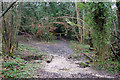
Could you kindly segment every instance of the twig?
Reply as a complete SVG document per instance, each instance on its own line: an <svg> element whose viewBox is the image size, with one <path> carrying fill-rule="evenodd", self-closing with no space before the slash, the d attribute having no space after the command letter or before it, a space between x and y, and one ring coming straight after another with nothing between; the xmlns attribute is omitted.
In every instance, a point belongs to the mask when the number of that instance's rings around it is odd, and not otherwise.
<svg viewBox="0 0 120 80"><path fill-rule="evenodd" d="M120 39L118 36L114 35L111 35L117 38L119 41Z"/></svg>
<svg viewBox="0 0 120 80"><path fill-rule="evenodd" d="M115 57L118 58L118 56L117 56L113 47L112 44L110 44L111 48L112 51Z"/></svg>

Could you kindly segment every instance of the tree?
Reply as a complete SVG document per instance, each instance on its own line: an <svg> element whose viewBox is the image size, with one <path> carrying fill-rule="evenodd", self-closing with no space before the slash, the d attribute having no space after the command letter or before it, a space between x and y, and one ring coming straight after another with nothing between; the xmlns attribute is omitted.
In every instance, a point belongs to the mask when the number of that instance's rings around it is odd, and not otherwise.
<svg viewBox="0 0 120 80"><path fill-rule="evenodd" d="M0 18L0 33L2 30L2 18ZM1 5L0 9L0 13L1 11L0 16L2 13L2 2L0 2L0 7Z"/></svg>
<svg viewBox="0 0 120 80"><path fill-rule="evenodd" d="M12 3L6 3L2 2L2 9L3 13L2 18L3 16L2 23L2 39L3 47L2 47L4 55L8 55L13 57L14 56L13 51L14 53L15 46L16 32L18 30L16 30L19 25L19 18L17 14L18 12L16 6L10 6L14 4Z"/></svg>
<svg viewBox="0 0 120 80"><path fill-rule="evenodd" d="M81 25L80 18L80 16L78 4L77 0L76 0L75 5L77 18L77 24L80 25ZM78 27L79 31L80 39L80 43L82 43L83 37L83 27L81 26L82 27Z"/></svg>
<svg viewBox="0 0 120 80"><path fill-rule="evenodd" d="M111 22L109 18L109 13L111 9L110 4L108 3L99 2L97 3L90 3L89 5L91 12L92 13L90 17L92 18L89 20L93 21L89 23L93 26L91 27L92 31L92 39L94 47L95 48L96 48L98 59L98 61L103 62L104 62L105 58L105 56L109 56L110 53L109 50L110 47L108 43L110 43L110 25L109 25Z"/></svg>
<svg viewBox="0 0 120 80"><path fill-rule="evenodd" d="M118 23L118 28L120 32L120 1L116 3L118 10L117 11Z"/></svg>

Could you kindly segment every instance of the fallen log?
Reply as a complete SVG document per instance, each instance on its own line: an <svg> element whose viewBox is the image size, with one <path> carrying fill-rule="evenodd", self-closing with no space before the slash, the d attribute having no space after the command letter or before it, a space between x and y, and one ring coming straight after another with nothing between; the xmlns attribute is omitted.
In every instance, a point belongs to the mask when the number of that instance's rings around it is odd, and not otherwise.
<svg viewBox="0 0 120 80"><path fill-rule="evenodd" d="M53 57L52 55L51 55L47 57L46 62L49 63L52 61Z"/></svg>

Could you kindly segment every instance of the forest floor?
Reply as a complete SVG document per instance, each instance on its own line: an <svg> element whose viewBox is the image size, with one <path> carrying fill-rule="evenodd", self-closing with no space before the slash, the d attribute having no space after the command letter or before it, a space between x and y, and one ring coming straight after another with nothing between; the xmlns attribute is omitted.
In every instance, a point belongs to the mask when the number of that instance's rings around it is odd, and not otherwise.
<svg viewBox="0 0 120 80"><path fill-rule="evenodd" d="M74 45L69 41L67 41L63 39L64 40L55 40L51 42L43 42L31 40L29 41L25 41L21 39L20 38L20 42L19 43L30 47L32 47L27 50L29 51L26 51L22 52L22 56L25 60L25 58L32 63L37 65L41 65L41 66L35 69L34 68L34 72L33 76L39 78L112 78L116 77L115 75L108 73L107 73L104 71L97 70L92 67L91 67L90 63L88 66L83 66L84 64L83 65L79 63L84 63L88 61L88 60L84 54L82 53L76 53L75 49L72 48L74 47L70 47ZM39 63L39 57L37 61L37 59L33 60L27 59L29 58L31 58L26 56L31 55L38 53L36 54L39 54L40 53L41 55L41 52L47 55L49 55L53 56L53 58L51 62L49 63L48 64L45 60L41 60L43 61ZM30 68L29 65L28 67Z"/></svg>

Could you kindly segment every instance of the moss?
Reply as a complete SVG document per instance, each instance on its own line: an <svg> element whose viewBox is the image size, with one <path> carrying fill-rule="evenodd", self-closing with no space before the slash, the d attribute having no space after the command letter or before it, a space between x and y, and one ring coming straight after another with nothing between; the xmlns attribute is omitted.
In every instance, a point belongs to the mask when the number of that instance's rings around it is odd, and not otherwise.
<svg viewBox="0 0 120 80"><path fill-rule="evenodd" d="M90 64L90 61L86 61L87 64Z"/></svg>

